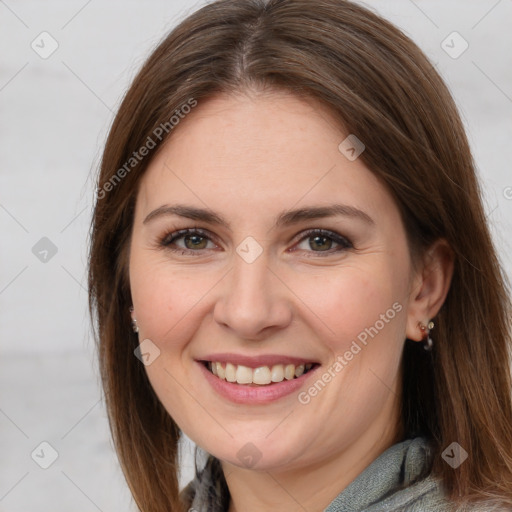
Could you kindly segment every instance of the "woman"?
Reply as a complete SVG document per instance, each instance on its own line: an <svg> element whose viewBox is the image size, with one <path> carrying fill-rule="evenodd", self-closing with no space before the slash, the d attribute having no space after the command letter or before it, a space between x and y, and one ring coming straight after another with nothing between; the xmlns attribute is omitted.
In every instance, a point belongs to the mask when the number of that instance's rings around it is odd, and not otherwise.
<svg viewBox="0 0 512 512"><path fill-rule="evenodd" d="M510 362L510 300L488 229L473 163L461 121L446 86L419 49L395 27L368 10L344 0L221 0L203 7L176 27L151 55L127 92L111 129L102 161L90 252L90 303L97 320L100 363L113 439L137 506L144 512L288 510L367 511L512 510L512 418ZM178 442L182 431L209 455L193 481L179 493Z"/></svg>

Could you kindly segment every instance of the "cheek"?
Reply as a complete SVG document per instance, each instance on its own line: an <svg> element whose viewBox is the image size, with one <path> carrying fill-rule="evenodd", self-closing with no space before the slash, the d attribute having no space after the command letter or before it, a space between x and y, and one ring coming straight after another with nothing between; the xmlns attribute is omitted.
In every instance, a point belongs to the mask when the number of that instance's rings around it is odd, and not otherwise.
<svg viewBox="0 0 512 512"><path fill-rule="evenodd" d="M399 313L403 310L404 284L401 279L397 279L393 266L390 261L384 259L379 262L375 261L336 270L314 278L310 276L295 276L293 290L310 311L308 316L314 315L319 329L326 334L324 340L334 354L340 354L349 349L352 342L358 338L364 343L365 338L372 339L376 334L375 329L381 337L396 338L396 334L403 327L402 317Z"/></svg>
<svg viewBox="0 0 512 512"><path fill-rule="evenodd" d="M200 273L173 267L163 257L151 258L144 258L134 255L130 268L131 290L134 308L139 326L141 338L148 338L162 349L171 350L192 334L197 327L196 322L191 321L201 309L201 300L205 295L215 284L212 274Z"/></svg>
<svg viewBox="0 0 512 512"><path fill-rule="evenodd" d="M336 426L345 423L348 416L352 418L354 430L366 428L366 423L375 420L374 416L389 398L390 390L394 388L401 357L406 319L403 300L406 281L399 277L392 259L382 258L380 262L373 261L367 265L352 266L332 274L329 278L316 278L312 284L311 279L299 279L298 287L294 289L314 314L309 313L309 318L316 318L315 324L322 333L319 340L329 351L331 360L318 379L325 377L328 382L327 390L319 399L331 412L332 418L337 418L327 427L336 439ZM317 390L310 388L306 391L311 398L316 396Z"/></svg>
<svg viewBox="0 0 512 512"><path fill-rule="evenodd" d="M213 285L206 274L203 278L194 277L190 271L185 271L171 267L164 257L145 254L140 255L134 254L130 264L130 280L133 303L139 327L139 337L141 341L148 339L158 347L160 354L145 370L154 391L167 410L172 412L172 416L178 425L188 425L191 417L200 416L201 411L195 409L194 401L183 390L190 380L188 364L182 364L188 355L188 342L197 330L197 315L203 314L201 299Z"/></svg>

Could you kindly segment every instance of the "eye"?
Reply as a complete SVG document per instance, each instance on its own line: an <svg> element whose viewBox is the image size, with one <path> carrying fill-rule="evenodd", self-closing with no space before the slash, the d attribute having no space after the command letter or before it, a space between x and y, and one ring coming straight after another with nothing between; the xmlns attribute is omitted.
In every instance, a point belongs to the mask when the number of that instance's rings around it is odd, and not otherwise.
<svg viewBox="0 0 512 512"><path fill-rule="evenodd" d="M353 247L352 243L346 238L333 231L321 229L311 229L302 234L298 244L291 251L299 250L316 253L320 256L325 256L345 250ZM214 249L217 247L210 234L203 230L198 228L189 228L169 233L161 239L160 245L172 251L180 252L183 254L198 253L203 250Z"/></svg>
<svg viewBox="0 0 512 512"><path fill-rule="evenodd" d="M304 250L310 252L331 254L339 252L353 247L352 243L346 238L332 231L321 229L311 229L304 234L303 233L299 243L294 250ZM333 251L333 246L337 246Z"/></svg>
<svg viewBox="0 0 512 512"><path fill-rule="evenodd" d="M215 248L215 246L206 232L200 229L195 228L193 229L184 229L167 234L161 241L160 244L169 250L180 251L183 253L197 252L201 250ZM210 241L214 246L214 247L207 247Z"/></svg>

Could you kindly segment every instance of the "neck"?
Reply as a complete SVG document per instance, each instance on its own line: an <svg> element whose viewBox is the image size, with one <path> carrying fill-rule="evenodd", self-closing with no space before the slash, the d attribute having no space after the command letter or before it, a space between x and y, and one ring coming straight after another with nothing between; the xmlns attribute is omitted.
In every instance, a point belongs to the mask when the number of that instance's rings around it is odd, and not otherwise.
<svg viewBox="0 0 512 512"><path fill-rule="evenodd" d="M273 512L277 510L319 512L324 510L334 499L343 490L369 465L383 452L401 439L401 432L391 420L383 425L379 422L372 425L366 432L340 452L332 455L329 459L289 470L261 470L257 471L239 467L226 462L221 463L230 493L231 499L228 512Z"/></svg>

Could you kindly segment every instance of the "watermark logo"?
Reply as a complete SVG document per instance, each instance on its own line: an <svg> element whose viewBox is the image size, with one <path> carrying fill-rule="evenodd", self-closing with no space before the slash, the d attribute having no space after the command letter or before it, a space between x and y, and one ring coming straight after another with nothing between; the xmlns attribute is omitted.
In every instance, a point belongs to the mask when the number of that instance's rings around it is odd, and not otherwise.
<svg viewBox="0 0 512 512"><path fill-rule="evenodd" d="M42 237L32 248L32 253L43 263L47 263L57 254L58 250L57 246L47 237Z"/></svg>
<svg viewBox="0 0 512 512"><path fill-rule="evenodd" d="M49 442L43 441L32 451L31 456L35 463L43 469L48 469L57 459L59 455L57 451L53 447Z"/></svg>
<svg viewBox="0 0 512 512"><path fill-rule="evenodd" d="M43 30L31 43L31 47L42 59L46 60L58 49L59 45L53 36L47 32Z"/></svg>
<svg viewBox="0 0 512 512"><path fill-rule="evenodd" d="M244 466L248 468L252 468L258 463L262 456L261 451L251 442L247 442L237 453L237 457Z"/></svg>
<svg viewBox="0 0 512 512"><path fill-rule="evenodd" d="M441 43L441 47L445 52L449 56L453 59L457 59L469 48L469 43L463 38L461 34L456 31L454 31L447 36Z"/></svg>
<svg viewBox="0 0 512 512"><path fill-rule="evenodd" d="M365 151L365 146L361 140L354 134L351 134L339 144L338 148L341 153L350 161L354 161Z"/></svg>
<svg viewBox="0 0 512 512"><path fill-rule="evenodd" d="M453 442L442 452L441 457L454 469L458 468L468 457L468 454L461 445L456 442Z"/></svg>
<svg viewBox="0 0 512 512"><path fill-rule="evenodd" d="M161 352L158 346L149 339L144 339L134 351L134 355L145 365L143 366L149 366L159 357Z"/></svg>
<svg viewBox="0 0 512 512"><path fill-rule="evenodd" d="M262 254L263 250L262 246L252 236L248 236L237 246L236 251L242 259L248 263L252 263Z"/></svg>

